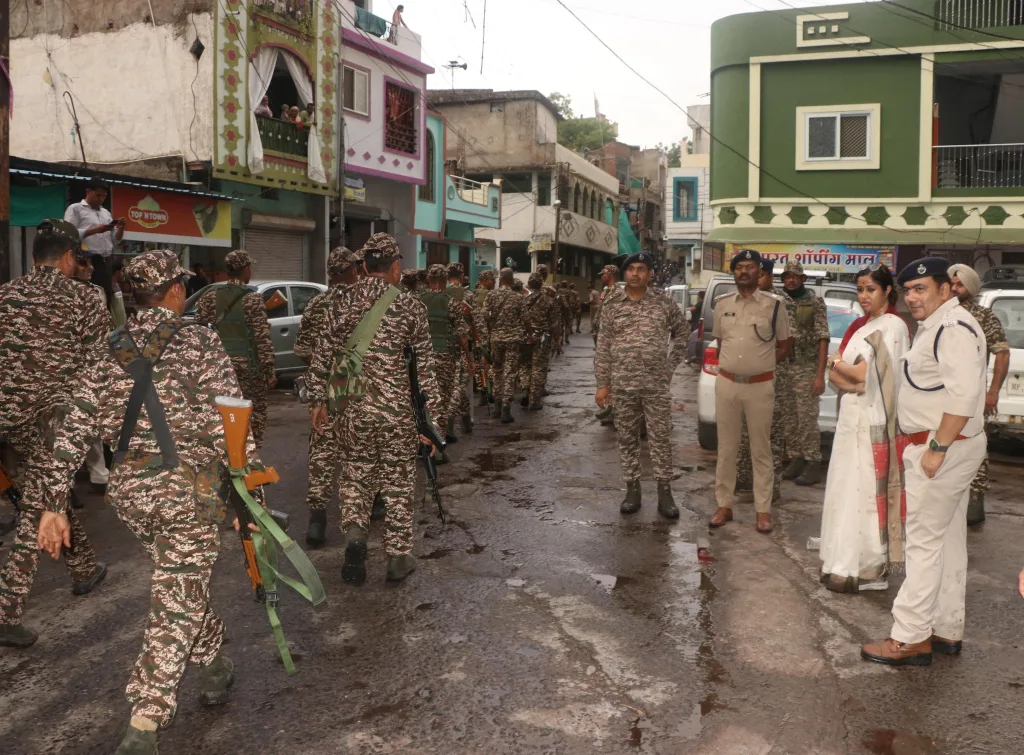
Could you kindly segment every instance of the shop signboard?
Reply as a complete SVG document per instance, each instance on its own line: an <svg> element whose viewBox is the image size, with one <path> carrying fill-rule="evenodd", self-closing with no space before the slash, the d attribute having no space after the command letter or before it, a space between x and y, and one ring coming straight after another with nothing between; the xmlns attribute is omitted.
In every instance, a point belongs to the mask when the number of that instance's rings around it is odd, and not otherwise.
<svg viewBox="0 0 1024 755"><path fill-rule="evenodd" d="M527 251L531 253L541 251L551 251L552 247L552 234L548 233L533 233Z"/></svg>
<svg viewBox="0 0 1024 755"><path fill-rule="evenodd" d="M854 274L865 267L875 264L885 264L890 270L894 269L896 252L895 247L881 248L874 246L838 244L750 244L740 245L731 243L726 245L723 269L726 269L734 256L743 249L751 249L783 266L792 261L800 262L805 270L816 270L838 274Z"/></svg>
<svg viewBox="0 0 1024 755"><path fill-rule="evenodd" d="M137 187L117 185L113 188L112 211L113 218L124 218L126 222L124 236L126 240L202 246L231 246L231 212L230 201Z"/></svg>
<svg viewBox="0 0 1024 755"><path fill-rule="evenodd" d="M344 181L344 192L343 197L344 201L350 201L354 202L365 203L366 199L366 189L363 180L357 177L345 176Z"/></svg>

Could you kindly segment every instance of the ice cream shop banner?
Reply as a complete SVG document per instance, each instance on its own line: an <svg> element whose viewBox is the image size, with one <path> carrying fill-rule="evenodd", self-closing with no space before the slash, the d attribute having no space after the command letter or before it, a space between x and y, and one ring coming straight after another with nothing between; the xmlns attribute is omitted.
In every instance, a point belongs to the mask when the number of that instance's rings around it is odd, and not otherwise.
<svg viewBox="0 0 1024 755"><path fill-rule="evenodd" d="M115 219L124 218L126 222L124 238L129 240L146 241L203 246L231 246L231 209L229 201L201 196L174 193L128 186L116 186L113 191L112 204L112 214Z"/></svg>
<svg viewBox="0 0 1024 755"><path fill-rule="evenodd" d="M731 260L740 250L749 248L757 251L763 256L775 261L777 265L784 265L791 261L798 261L807 270L818 270L836 273L855 273L867 266L881 263L893 270L895 262L895 249L843 244L799 245L791 244L752 244L746 245L726 244L725 269Z"/></svg>

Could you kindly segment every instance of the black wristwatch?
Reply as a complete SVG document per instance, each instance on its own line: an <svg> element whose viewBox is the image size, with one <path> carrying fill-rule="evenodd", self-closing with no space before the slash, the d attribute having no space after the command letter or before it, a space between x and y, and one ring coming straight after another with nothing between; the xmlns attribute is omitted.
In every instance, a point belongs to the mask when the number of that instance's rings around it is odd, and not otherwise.
<svg viewBox="0 0 1024 755"><path fill-rule="evenodd" d="M949 447L948 445L940 445L933 437L929 442L929 450L940 453L946 453Z"/></svg>

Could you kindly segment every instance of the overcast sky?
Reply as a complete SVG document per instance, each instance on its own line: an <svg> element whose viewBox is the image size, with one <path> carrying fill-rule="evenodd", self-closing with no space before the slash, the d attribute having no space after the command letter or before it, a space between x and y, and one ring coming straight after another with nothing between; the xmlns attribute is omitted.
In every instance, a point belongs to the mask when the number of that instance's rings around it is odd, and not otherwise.
<svg viewBox="0 0 1024 755"><path fill-rule="evenodd" d="M423 60L438 71L427 80L429 88L450 88L452 73L441 66L452 59L468 63L468 71L454 70L455 88L534 89L546 95L556 91L570 95L576 115L593 116L595 93L603 113L618 124L621 141L651 148L659 142L672 143L689 134L684 115L672 103L640 80L584 29L556 0L487 0L486 46L480 74L484 0L400 0L405 6L404 17L409 27L423 37ZM682 106L708 102L709 80L710 25L715 20L732 14L832 4L813 0L563 0L576 14L615 51ZM398 0L374 0L375 13L389 17Z"/></svg>

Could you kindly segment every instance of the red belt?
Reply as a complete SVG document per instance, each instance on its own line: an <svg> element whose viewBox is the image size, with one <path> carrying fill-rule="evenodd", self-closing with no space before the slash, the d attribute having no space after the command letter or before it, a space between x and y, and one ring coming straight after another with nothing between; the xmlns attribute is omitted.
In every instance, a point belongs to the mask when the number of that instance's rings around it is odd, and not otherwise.
<svg viewBox="0 0 1024 755"><path fill-rule="evenodd" d="M930 431L922 431L908 434L910 444L915 445L923 445L929 442ZM967 437L962 435L958 435L953 442L967 439Z"/></svg>
<svg viewBox="0 0 1024 755"><path fill-rule="evenodd" d="M719 369L719 375L739 384L751 384L771 381L774 376L774 372L767 372L749 376L739 376L723 369Z"/></svg>

